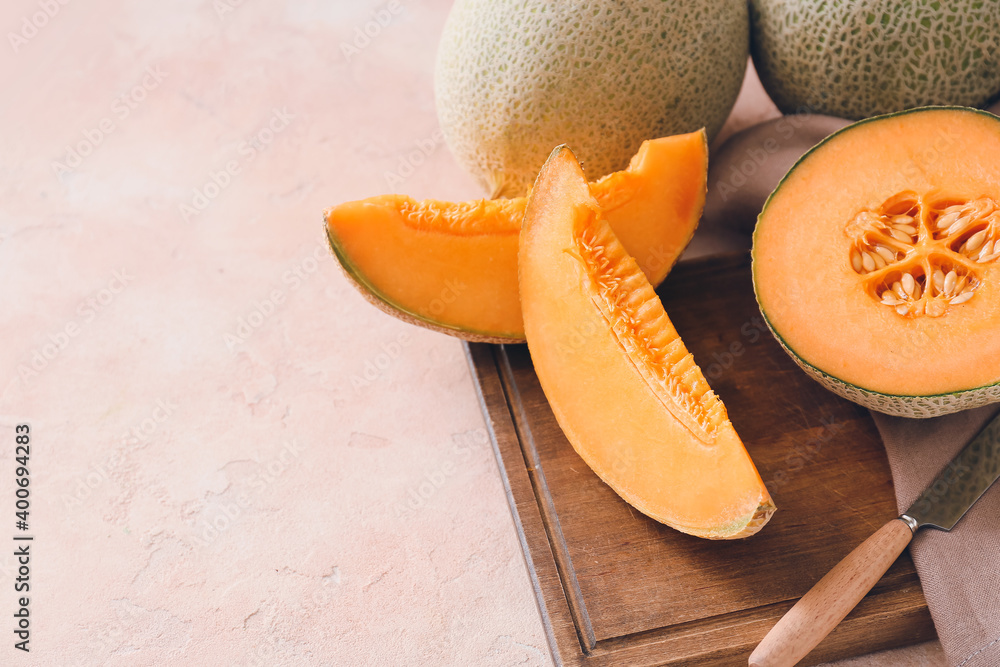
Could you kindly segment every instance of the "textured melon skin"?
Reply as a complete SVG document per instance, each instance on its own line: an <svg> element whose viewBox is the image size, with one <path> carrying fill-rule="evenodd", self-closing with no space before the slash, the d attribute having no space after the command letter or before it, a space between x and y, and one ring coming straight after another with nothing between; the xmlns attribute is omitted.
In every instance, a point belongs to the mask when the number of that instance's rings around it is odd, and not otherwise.
<svg viewBox="0 0 1000 667"><path fill-rule="evenodd" d="M457 0L447 21L439 48L435 77L435 92L439 119L449 148L463 167L478 180L491 197L524 195L555 145L570 144L594 178L623 169L645 138L690 132L705 126L710 138L718 132L732 108L741 85L749 51L749 20L745 0L688 0L684 2L596 0L545 2L538 0Z"/></svg>
<svg viewBox="0 0 1000 667"><path fill-rule="evenodd" d="M894 395L874 391L848 383L817 368L801 358L776 330L763 307L755 272L752 268L754 292L764 320L774 337L800 368L829 390L836 394L871 410L894 416L919 419L937 417L1000 402L1000 383L947 393L920 396L916 395ZM842 133L865 123L875 122L925 110L927 106L866 119L847 126L830 135L800 157L778 184L765 203L758 219L763 215L769 203L795 169L816 150ZM963 107L931 107L938 109L952 109L974 113L997 119L993 114ZM756 244L751 253L753 264L756 264Z"/></svg>
<svg viewBox="0 0 1000 667"><path fill-rule="evenodd" d="M994 403L1000 402L1000 384L989 385L973 389L951 393L925 396L902 396L879 393L849 384L807 363L796 354L773 328L765 316L765 321L774 336L799 367L830 391L848 400L875 411L894 416L910 418L928 418L941 416Z"/></svg>
<svg viewBox="0 0 1000 667"><path fill-rule="evenodd" d="M1000 2L940 2L936 0L876 0L828 2L793 2L786 0L750 0L753 61L764 87L777 106L785 113L805 111L855 119L929 105L985 106L1000 90Z"/></svg>

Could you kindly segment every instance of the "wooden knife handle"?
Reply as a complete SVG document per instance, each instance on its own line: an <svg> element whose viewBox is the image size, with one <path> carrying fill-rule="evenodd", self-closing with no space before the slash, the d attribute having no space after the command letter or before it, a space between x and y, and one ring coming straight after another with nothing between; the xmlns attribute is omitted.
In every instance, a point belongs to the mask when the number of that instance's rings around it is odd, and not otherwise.
<svg viewBox="0 0 1000 667"><path fill-rule="evenodd" d="M764 638L749 658L749 667L791 667L804 657L831 632L877 582L911 541L913 534L909 525L900 519L893 519L887 523L843 559L805 594L779 621Z"/></svg>

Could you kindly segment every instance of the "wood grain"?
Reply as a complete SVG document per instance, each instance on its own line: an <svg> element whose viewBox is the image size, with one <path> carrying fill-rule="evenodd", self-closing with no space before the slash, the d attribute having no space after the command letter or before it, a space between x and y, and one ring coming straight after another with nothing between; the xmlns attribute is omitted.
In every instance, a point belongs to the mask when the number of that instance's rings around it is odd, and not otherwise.
<svg viewBox="0 0 1000 667"><path fill-rule="evenodd" d="M565 439L550 410L533 371L526 346L468 344L467 351L550 644L557 665L746 665L750 652L786 611L848 552L897 514L887 461L872 420L864 409L838 398L807 377L780 348L765 327L753 297L748 256L742 255L680 263L658 291L674 324L722 400L779 508L758 536L730 542L706 541L673 531L631 508L589 470ZM935 634L911 559L905 553L866 598L801 664L809 664L927 640Z"/></svg>

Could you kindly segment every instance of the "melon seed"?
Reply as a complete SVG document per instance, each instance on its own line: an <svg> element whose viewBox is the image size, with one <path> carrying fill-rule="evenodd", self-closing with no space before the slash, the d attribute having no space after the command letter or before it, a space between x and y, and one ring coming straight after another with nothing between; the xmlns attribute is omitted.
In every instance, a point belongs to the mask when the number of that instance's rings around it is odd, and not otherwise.
<svg viewBox="0 0 1000 667"><path fill-rule="evenodd" d="M951 294L955 287L957 279L957 275L955 271L951 270L946 276L944 282L944 290L943 290L945 294Z"/></svg>
<svg viewBox="0 0 1000 667"><path fill-rule="evenodd" d="M984 229L972 235L968 240L965 245L967 252L971 253L980 248L980 247L987 238L988 230Z"/></svg>
<svg viewBox="0 0 1000 667"><path fill-rule="evenodd" d="M944 291L945 276L944 272L940 269L936 269L933 274L933 283L935 287L939 293Z"/></svg>
<svg viewBox="0 0 1000 667"><path fill-rule="evenodd" d="M851 259L852 267L856 273L862 273L863 265L861 255L855 248L851 254Z"/></svg>
<svg viewBox="0 0 1000 667"><path fill-rule="evenodd" d="M896 260L895 253L887 247L883 245L876 245L873 250L880 255L886 262L892 262Z"/></svg>
<svg viewBox="0 0 1000 667"><path fill-rule="evenodd" d="M893 228L894 229L889 230L893 238L894 238L904 243L912 243L913 240L911 236L897 229Z"/></svg>
<svg viewBox="0 0 1000 667"><path fill-rule="evenodd" d="M936 223L936 228L939 230L944 230L951 226L959 218L960 213L957 211L940 216Z"/></svg>
<svg viewBox="0 0 1000 667"><path fill-rule="evenodd" d="M915 282L913 276L910 274L904 274L902 278L902 285L903 289L909 297L914 297Z"/></svg>
<svg viewBox="0 0 1000 667"><path fill-rule="evenodd" d="M965 291L965 286L967 283L968 277L964 275L957 279L953 292L955 294L959 294ZM968 288L971 289L971 286Z"/></svg>
<svg viewBox="0 0 1000 667"><path fill-rule="evenodd" d="M901 303L900 299L891 290L887 290L882 293L881 301L884 305L895 306Z"/></svg>
<svg viewBox="0 0 1000 667"><path fill-rule="evenodd" d="M949 227L946 233L947 236L951 236L963 232L967 227L971 225L974 220L973 216L970 214L964 217L963 217Z"/></svg>

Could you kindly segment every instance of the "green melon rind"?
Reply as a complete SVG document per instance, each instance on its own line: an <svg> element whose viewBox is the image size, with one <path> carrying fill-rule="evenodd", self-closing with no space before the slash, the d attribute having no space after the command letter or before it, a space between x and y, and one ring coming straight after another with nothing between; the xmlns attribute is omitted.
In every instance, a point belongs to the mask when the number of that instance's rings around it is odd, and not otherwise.
<svg viewBox="0 0 1000 667"><path fill-rule="evenodd" d="M442 32L435 69L435 104L446 143L458 163L480 183L490 197L525 195L555 144L570 144L591 175L622 171L645 139L689 132L705 127L710 139L721 129L739 94L749 57L749 16L745 0L690 0L681 3L658 0L578 0L574 2L456 0Z"/></svg>
<svg viewBox="0 0 1000 667"><path fill-rule="evenodd" d="M783 0L750 0L752 58L764 88L783 113L803 110L854 119L930 105L984 106L1000 92L1000 65L996 59L1000 44L1000 12L994 3L942 3L936 0L854 2L794 3Z"/></svg>
<svg viewBox="0 0 1000 667"><path fill-rule="evenodd" d="M764 321L780 345L805 372L829 390L846 399L878 412L894 416L913 418L931 418L1000 402L1000 382L955 392L929 395L899 395L882 393L846 382L818 368L799 356L774 327L763 307L756 277L756 253L757 227L753 233L752 267L751 273L755 296ZM931 106L906 110L861 120L839 130L817 144L795 162L768 197L758 217L758 223L772 200L792 173L817 150L840 135L864 124L909 114L933 111L956 111L978 114L1000 123L1000 118L990 113L978 109L956 106Z"/></svg>
<svg viewBox="0 0 1000 667"><path fill-rule="evenodd" d="M921 396L892 395L877 392L853 385L834 377L810 364L799 357L795 353L776 331L765 314L764 318L772 333L781 345L797 364L813 378L829 390L846 399L872 410L894 416L912 418L927 418L941 416L994 403L1000 402L1000 383L949 393Z"/></svg>

